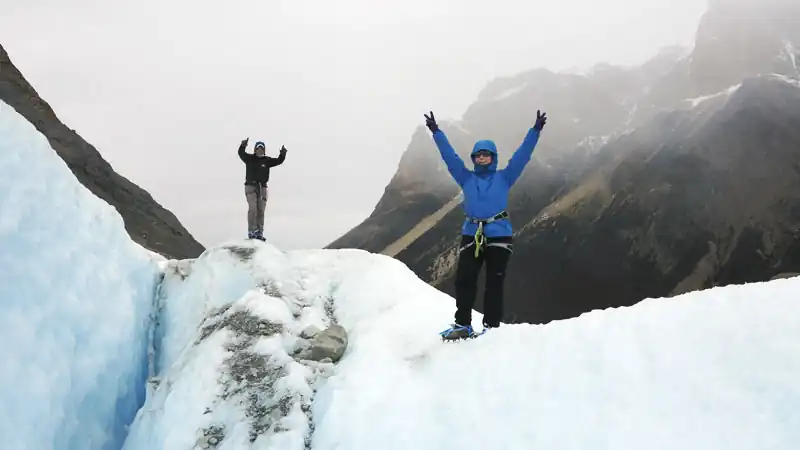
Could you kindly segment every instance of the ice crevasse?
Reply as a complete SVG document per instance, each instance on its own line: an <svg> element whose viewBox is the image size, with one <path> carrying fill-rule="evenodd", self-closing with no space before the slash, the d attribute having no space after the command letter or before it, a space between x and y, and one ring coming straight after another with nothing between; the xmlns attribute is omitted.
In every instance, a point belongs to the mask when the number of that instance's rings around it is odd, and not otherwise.
<svg viewBox="0 0 800 450"><path fill-rule="evenodd" d="M0 340L5 346L0 374L0 433L5 449L120 449L127 432L127 427L144 401L149 319L153 297L160 275L156 260L129 238L118 212L85 189L38 131L7 104L0 101Z"/></svg>

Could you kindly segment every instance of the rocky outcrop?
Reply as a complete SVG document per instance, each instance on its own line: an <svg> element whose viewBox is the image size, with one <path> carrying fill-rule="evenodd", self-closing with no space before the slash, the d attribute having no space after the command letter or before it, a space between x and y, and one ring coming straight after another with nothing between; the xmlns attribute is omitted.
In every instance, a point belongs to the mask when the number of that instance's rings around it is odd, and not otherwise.
<svg viewBox="0 0 800 450"><path fill-rule="evenodd" d="M304 331L298 344L296 358L303 360L310 360L320 362L330 362L335 363L339 361L346 351L348 342L346 329L339 324L334 324L322 331L313 329Z"/></svg>
<svg viewBox="0 0 800 450"><path fill-rule="evenodd" d="M640 67L626 68L599 65L586 74L556 73L541 69L492 81L458 124L469 140L462 145L468 150L476 139L489 137L499 142L501 166L518 144L539 109L547 111L550 119L532 161L510 195L509 212L517 230L515 252L507 273L505 321L542 323L576 316L593 309L631 305L647 297L668 296L712 286L766 280L781 272L800 272L800 127L800 91L795 61L798 36L794 28L787 26L786 17L797 17L795 4L783 1L714 0L701 23L695 48L668 47ZM405 233L413 238L393 254L421 277L452 296L458 230L464 217L460 209L442 210L453 197L446 196L425 210L445 211L422 233ZM372 239L381 239L384 224L396 235L402 232L376 215L369 219ZM382 209L405 208L409 217L431 217L384 195ZM435 183L453 183L445 171ZM437 156L432 140L426 135L428 149ZM762 59L763 48L777 50ZM753 20L740 20L742 13ZM394 191L393 180L386 192Z"/></svg>
<svg viewBox="0 0 800 450"><path fill-rule="evenodd" d="M62 158L79 181L94 194L115 208L123 218L126 229L133 240L148 249L170 258L191 258L199 256L205 249L183 226L175 216L156 202L150 194L116 172L94 147L60 121L46 101L42 99L14 65L5 49L0 45L0 99L12 107L23 116L46 137L57 154Z"/></svg>

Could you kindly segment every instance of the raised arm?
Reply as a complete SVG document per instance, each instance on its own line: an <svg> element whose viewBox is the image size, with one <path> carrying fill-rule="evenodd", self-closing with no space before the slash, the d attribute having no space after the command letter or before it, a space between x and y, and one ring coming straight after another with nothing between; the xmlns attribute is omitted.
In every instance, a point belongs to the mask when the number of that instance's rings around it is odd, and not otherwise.
<svg viewBox="0 0 800 450"><path fill-rule="evenodd" d="M527 164L531 160L532 154L537 144L542 130L546 122L546 114L542 114L537 110L537 119L535 125L528 132L520 147L516 150L509 161L507 167L502 171L510 187L518 180Z"/></svg>
<svg viewBox="0 0 800 450"><path fill-rule="evenodd" d="M271 167L277 166L283 163L284 162L287 151L287 150L283 145L280 150L280 155L276 158L269 157L269 163Z"/></svg>
<svg viewBox="0 0 800 450"><path fill-rule="evenodd" d="M469 175L469 171L466 167L463 161L457 154L444 133L439 129L432 112L429 118L426 114L426 124L431 131L435 142L442 158L447 166L449 172L459 186L463 185Z"/></svg>
<svg viewBox="0 0 800 450"><path fill-rule="evenodd" d="M245 138L247 139L242 140L238 149L238 155L241 160L246 163L247 162L251 159L251 155L246 153L245 150L249 140L249 138Z"/></svg>

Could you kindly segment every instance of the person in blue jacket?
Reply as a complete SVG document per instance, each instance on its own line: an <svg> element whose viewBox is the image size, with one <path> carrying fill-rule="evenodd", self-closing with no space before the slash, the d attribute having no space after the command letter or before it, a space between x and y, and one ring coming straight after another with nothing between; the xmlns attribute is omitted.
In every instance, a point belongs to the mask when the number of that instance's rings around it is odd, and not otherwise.
<svg viewBox="0 0 800 450"><path fill-rule="evenodd" d="M513 251L513 230L507 210L509 191L521 175L530 160L546 121L546 115L537 110L537 118L533 127L529 129L521 145L514 153L505 168L498 170L498 153L495 143L490 140L481 140L475 143L471 155L473 170L467 168L437 124L433 112L425 116L428 127L450 174L463 191L463 208L467 217L462 226L455 285L457 309L455 313L455 324L440 334L447 340L461 339L476 336L472 323L471 315L477 292L477 281L482 265L486 262L486 278L483 325L485 331L499 326L503 313L503 287L507 264Z"/></svg>

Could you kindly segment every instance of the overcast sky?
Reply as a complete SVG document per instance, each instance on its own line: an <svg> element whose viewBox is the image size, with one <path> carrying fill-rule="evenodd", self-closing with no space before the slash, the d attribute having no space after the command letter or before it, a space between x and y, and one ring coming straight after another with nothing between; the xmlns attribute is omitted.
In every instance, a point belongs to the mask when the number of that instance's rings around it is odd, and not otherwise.
<svg viewBox="0 0 800 450"><path fill-rule="evenodd" d="M265 235L283 248L322 247L365 219L378 201L416 127L424 124L423 113L433 109L440 118L459 118L492 77L505 76L538 67L560 70L604 61L616 64L638 64L665 45L691 43L706 0L561 0L557 1L467 0L230 0L223 2L172 0L105 1L101 0L0 0L0 40L18 67L64 122L95 146L117 171L150 192L158 202L174 212L188 229L206 246L246 235L246 205L243 185L244 167L235 154L239 143L244 137L267 142L268 155L275 156L282 144L289 150L285 164L272 171Z"/></svg>

